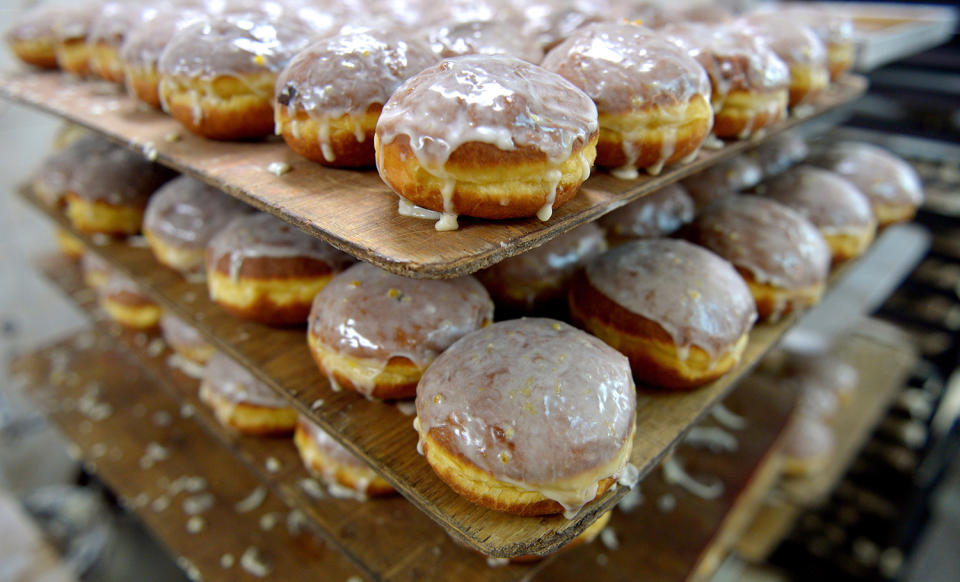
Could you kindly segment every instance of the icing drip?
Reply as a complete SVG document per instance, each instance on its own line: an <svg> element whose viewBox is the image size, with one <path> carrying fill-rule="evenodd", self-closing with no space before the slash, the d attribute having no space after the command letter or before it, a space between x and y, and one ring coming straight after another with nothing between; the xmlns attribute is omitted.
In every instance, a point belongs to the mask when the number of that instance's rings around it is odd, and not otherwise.
<svg viewBox="0 0 960 582"><path fill-rule="evenodd" d="M414 204L405 198L399 197L398 200L398 213L402 216L439 221L443 217L442 213L421 207Z"/></svg>
<svg viewBox="0 0 960 582"><path fill-rule="evenodd" d="M537 215L538 219L545 222L551 218L553 210L553 205L556 198L557 189L562 178L562 171L555 169L550 169L546 175L546 179L550 185L548 189L548 195L542 207L538 210Z"/></svg>
<svg viewBox="0 0 960 582"><path fill-rule="evenodd" d="M754 301L747 285L733 267L709 251L686 242L672 239L651 239L631 242L613 249L587 265L586 274L589 281L598 291L623 308L657 323L671 337L680 357L686 356L690 346L697 346L716 360L749 331L757 316Z"/></svg>
<svg viewBox="0 0 960 582"><path fill-rule="evenodd" d="M330 495L337 498L353 498L363 502L369 483L376 478L376 473L361 459L349 451L331 437L317 425L302 415L299 419L298 428L303 431L313 444L322 451L323 455L332 462L324 465L319 475L327 486L327 490ZM348 467L354 472L359 474L356 483L356 489L345 488L337 482L336 475L340 467ZM320 463L312 463L308 451L300 451L304 456L308 470L315 471Z"/></svg>
<svg viewBox="0 0 960 582"><path fill-rule="evenodd" d="M706 448L715 453L736 451L738 447L738 442L735 436L718 427L706 427L698 426L690 429L683 439L685 444L699 448Z"/></svg>
<svg viewBox="0 0 960 582"><path fill-rule="evenodd" d="M679 486L695 496L708 500L716 499L723 494L725 488L722 482L715 478L712 478L707 482L700 481L689 475L683 467L679 459L674 455L667 459L662 465L663 477L668 484Z"/></svg>
<svg viewBox="0 0 960 582"><path fill-rule="evenodd" d="M599 480L622 474L631 449L636 397L627 359L596 338L563 323L538 318L504 321L467 335L442 354L426 371L417 389L418 433L439 435L452 454L461 456L494 478L542 494L564 506L567 517L576 514L582 506L595 497Z"/></svg>
<svg viewBox="0 0 960 582"><path fill-rule="evenodd" d="M452 178L446 177L441 192L443 203L443 212L440 219L435 225L436 231L450 231L458 229L457 216L453 203L453 195L456 184L456 180Z"/></svg>
<svg viewBox="0 0 960 582"><path fill-rule="evenodd" d="M748 424L745 417L736 414L731 411L722 403L718 403L711 408L711 416L720 424L726 428L732 430L743 430Z"/></svg>

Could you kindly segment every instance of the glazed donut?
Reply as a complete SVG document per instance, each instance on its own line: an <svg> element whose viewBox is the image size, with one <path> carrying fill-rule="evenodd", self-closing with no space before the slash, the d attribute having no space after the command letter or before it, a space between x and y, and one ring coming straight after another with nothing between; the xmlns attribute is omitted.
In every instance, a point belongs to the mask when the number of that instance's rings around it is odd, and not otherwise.
<svg viewBox="0 0 960 582"><path fill-rule="evenodd" d="M65 229L59 227L56 228L55 237L58 247L61 253L70 260L77 261L81 259L86 252L86 245L78 238Z"/></svg>
<svg viewBox="0 0 960 582"><path fill-rule="evenodd" d="M833 430L821 421L806 415L799 414L793 416L786 432L783 448L784 462L782 472L786 477L806 477L822 471L829 462L835 447L835 440Z"/></svg>
<svg viewBox="0 0 960 582"><path fill-rule="evenodd" d="M129 279L115 271L111 271L106 280L98 289L98 302L102 310L115 322L133 330L149 330L158 326L163 310L155 303L143 294L138 285Z"/></svg>
<svg viewBox="0 0 960 582"><path fill-rule="evenodd" d="M849 16L824 6L794 4L777 4L774 9L772 5L758 7L756 16L791 22L799 22L809 27L825 45L831 81L835 81L853 66L855 47L853 21Z"/></svg>
<svg viewBox="0 0 960 582"><path fill-rule="evenodd" d="M427 36L430 47L439 58L447 58L472 54L503 55L513 56L534 64L539 63L543 57L543 50L535 38L524 35L518 27L509 21L498 20L496 21L471 21L448 24L432 29Z"/></svg>
<svg viewBox="0 0 960 582"><path fill-rule="evenodd" d="M312 35L311 29L299 19L272 20L260 15L228 15L190 24L177 32L165 47L158 64L160 76L159 92L163 109L183 124L189 131L211 139L230 140L261 137L271 134L274 128L274 88L278 74L294 55L307 46Z"/></svg>
<svg viewBox="0 0 960 582"><path fill-rule="evenodd" d="M833 394L841 405L850 405L859 383L859 375L857 369L848 363L826 354L811 354L789 353L786 358L779 374L786 379L799 382L816 390L821 390Z"/></svg>
<svg viewBox="0 0 960 582"><path fill-rule="evenodd" d="M436 58L425 43L414 40L403 40L398 35L373 31L329 38L316 42L295 56L280 74L276 86L276 102L275 114L276 130L294 151L311 160L333 167L352 167L373 166L375 162L374 137L377 122L384 103L407 78L436 63Z"/></svg>
<svg viewBox="0 0 960 582"><path fill-rule="evenodd" d="M895 223L911 220L924 197L922 183L915 169L907 162L886 150L872 144L856 142L843 142L828 147L813 158L810 162L838 173L858 187L869 199L880 229Z"/></svg>
<svg viewBox="0 0 960 582"><path fill-rule="evenodd" d="M24 63L41 68L54 69L58 68L55 51L56 39L54 25L61 6L44 6L34 7L17 16L12 27L6 32L6 40L13 53Z"/></svg>
<svg viewBox="0 0 960 582"><path fill-rule="evenodd" d="M233 315L271 325L301 325L306 321L314 297L334 275L353 260L324 242L264 213L256 213L235 218L209 240L206 253L206 267L207 283L211 299Z"/></svg>
<svg viewBox="0 0 960 582"><path fill-rule="evenodd" d="M753 294L761 320L775 321L790 313L817 303L823 293L830 265L831 252L817 229L811 222L795 211L775 201L752 195L738 195L720 199L704 209L684 231L686 238L711 250L732 263L744 278Z"/></svg>
<svg viewBox="0 0 960 582"><path fill-rule="evenodd" d="M149 4L145 6L138 3L107 2L91 21L87 41L90 58L90 70L96 76L109 82L120 83L124 82L124 70L120 55L121 48L128 33L145 23L156 18L159 12L158 8Z"/></svg>
<svg viewBox="0 0 960 582"><path fill-rule="evenodd" d="M86 41L91 22L100 9L102 3L98 1L90 1L76 5L57 6L57 13L54 20L55 52L57 64L63 71L84 77L90 73L90 51Z"/></svg>
<svg viewBox="0 0 960 582"><path fill-rule="evenodd" d="M311 473L321 478L336 497L358 496L362 499L366 496L384 496L394 493L394 488L375 472L364 462L337 442L318 426L303 416L299 416L294 435L294 441L304 465ZM346 488L343 495L338 491L338 487Z"/></svg>
<svg viewBox="0 0 960 582"><path fill-rule="evenodd" d="M710 104L710 81L702 66L682 49L668 42L656 32L634 24L594 24L577 31L548 54L541 63L543 67L562 76L584 91L595 101L599 113L600 135L597 150L597 165L612 169L615 176L634 179L640 168L655 176L666 165L694 157L713 126L713 114Z"/></svg>
<svg viewBox="0 0 960 582"><path fill-rule="evenodd" d="M271 388L253 376L249 370L239 363L221 352L215 352L207 362L199 392L200 399L211 409L220 424L244 434L260 436L276 436L289 434L295 430L298 417L297 412Z"/></svg>
<svg viewBox="0 0 960 582"><path fill-rule="evenodd" d="M746 155L756 161L760 166L764 179L784 172L794 165L803 161L809 155L809 149L805 140L795 131L785 131L767 139L761 144L749 151Z"/></svg>
<svg viewBox="0 0 960 582"><path fill-rule="evenodd" d="M571 35L577 30L591 24L609 20L603 13L601 6L584 2L571 2L551 0L535 0L525 4L522 8L522 35L535 41L545 51L549 51ZM633 14L631 20L642 18L646 24L652 19Z"/></svg>
<svg viewBox="0 0 960 582"><path fill-rule="evenodd" d="M606 239L612 247L636 239L661 238L671 234L693 219L695 212L695 203L682 184L674 183L661 188L600 218L598 224L605 232Z"/></svg>
<svg viewBox="0 0 960 582"><path fill-rule="evenodd" d="M832 262L836 264L861 255L873 241L877 226L869 201L852 183L834 172L811 166L800 165L761 185L764 195L793 209L811 221L817 228L830 248L832 255Z"/></svg>
<svg viewBox="0 0 960 582"><path fill-rule="evenodd" d="M527 318L498 323L465 336L442 354L425 373L417 389L415 429L419 432L418 448L440 478L469 501L499 511L528 516L564 513L569 520L622 476L634 444L636 393L626 358L596 338L563 323L547 319Z"/></svg>
<svg viewBox="0 0 960 582"><path fill-rule="evenodd" d="M723 26L686 23L669 25L659 30L664 37L684 50L701 64L709 76L712 88L711 101L714 114L713 134L721 138L745 139L786 116L790 74L787 65L759 39L731 26Z"/></svg>
<svg viewBox="0 0 960 582"><path fill-rule="evenodd" d="M810 27L777 14L773 17L755 13L741 18L735 25L746 33L760 39L766 44L788 65L790 72L789 95L789 104L791 108L809 101L828 87L830 77L825 46Z"/></svg>
<svg viewBox="0 0 960 582"><path fill-rule="evenodd" d="M763 173L759 164L754 158L744 155L737 155L714 164L701 171L686 178L680 182L692 198L697 209L702 209L714 201L754 187L762 180Z"/></svg>
<svg viewBox="0 0 960 582"><path fill-rule="evenodd" d="M77 231L90 234L98 233L119 236L140 233L143 216L149 197L156 189L176 175L173 171L148 161L138 154L124 148L113 146L109 148L80 152L85 155L80 165L70 175L64 195L66 206L66 216Z"/></svg>
<svg viewBox="0 0 960 582"><path fill-rule="evenodd" d="M194 23L205 19L206 15L201 12L187 9L170 12L162 12L154 19L144 22L131 31L124 41L120 51L120 58L123 69L123 80L128 94L158 109L161 108L159 89L160 78L158 65L162 52L171 39L181 30Z"/></svg>
<svg viewBox="0 0 960 582"><path fill-rule="evenodd" d="M678 23L721 24L728 24L733 22L733 15L728 9L721 6L707 4L705 5L698 5L679 8L665 8L662 17L666 24L655 28L665 28Z"/></svg>
<svg viewBox="0 0 960 582"><path fill-rule="evenodd" d="M180 319L169 312L164 312L160 322L163 339L177 354L198 365L204 365L217 350L203 338L196 328Z"/></svg>
<svg viewBox="0 0 960 582"><path fill-rule="evenodd" d="M206 245L214 235L234 218L252 210L249 206L215 188L188 176L179 176L158 189L148 202L143 221L143 233L158 262L185 275L202 275L204 270L204 258Z"/></svg>
<svg viewBox="0 0 960 582"><path fill-rule="evenodd" d="M33 192L37 199L50 209L59 210L65 205L65 196L74 175L87 159L96 159L115 150L116 146L101 137L94 135L87 135L79 138L65 146L62 150L46 157L32 178L31 184Z"/></svg>
<svg viewBox="0 0 960 582"><path fill-rule="evenodd" d="M484 288L472 277L447 280L410 279L389 273L366 263L357 263L336 276L315 297L309 319L308 345L315 361L334 387L347 387L368 397L391 399L414 397L420 377L437 356L463 335L489 324L493 319L493 304Z"/></svg>
<svg viewBox="0 0 960 582"><path fill-rule="evenodd" d="M637 383L673 389L689 389L710 382L732 369L740 360L757 313L749 287L731 264L705 249L681 240L654 239L635 241L619 246L589 263L572 283L569 298L571 315L577 325L595 335L628 357Z"/></svg>
<svg viewBox="0 0 960 582"><path fill-rule="evenodd" d="M381 177L403 200L444 214L435 227L439 230L457 229L457 214L496 219L534 216L547 221L554 210L574 196L582 182L590 175L598 132L596 109L588 96L561 77L514 57L494 55L470 55L446 60L419 73L403 84L386 103L378 120L375 141L377 167Z"/></svg>
<svg viewBox="0 0 960 582"><path fill-rule="evenodd" d="M96 290L102 287L110 277L112 270L109 264L94 253L88 250L83 255L81 259L81 269L84 282L87 286Z"/></svg>
<svg viewBox="0 0 960 582"><path fill-rule="evenodd" d="M592 259L607 249L603 231L595 223L587 223L534 249L503 260L495 265L477 273L477 277L494 299L501 319L505 319L504 313L530 314L537 313L543 315L566 314L566 299L569 283L575 272Z"/></svg>

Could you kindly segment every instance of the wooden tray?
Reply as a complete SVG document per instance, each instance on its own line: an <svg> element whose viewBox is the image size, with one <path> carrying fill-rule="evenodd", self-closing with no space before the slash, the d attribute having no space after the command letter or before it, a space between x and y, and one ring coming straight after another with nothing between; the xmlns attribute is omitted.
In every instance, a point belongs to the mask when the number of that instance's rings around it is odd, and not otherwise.
<svg viewBox="0 0 960 582"><path fill-rule="evenodd" d="M491 222L464 219L458 232L436 233L432 222L397 215L397 200L374 171L361 172L329 169L299 157L280 140L239 143L213 142L190 134L170 117L132 101L114 86L80 80L58 73L32 71L8 74L0 80L0 95L51 113L90 128L136 150L154 152L159 162L205 181L324 240L358 258L399 274L415 277L445 278L464 275L532 248L639 197L754 145L759 139L730 143L718 151L703 150L695 162L669 169L659 177L624 181L599 172L586 183L580 194L557 211L548 223L530 219ZM864 94L867 84L863 77L847 76L815 102L814 115L825 113ZM293 170L278 178L267 169L274 162L287 162ZM793 117L767 131L768 136L806 121Z"/></svg>
<svg viewBox="0 0 960 582"><path fill-rule="evenodd" d="M380 472L406 498L440 524L459 541L484 554L495 557L551 553L575 537L627 493L624 488L609 492L568 521L562 517L524 518L490 510L471 504L447 487L416 452L416 434L411 425L411 419L392 404L369 401L350 391L334 392L311 360L302 329L277 329L238 320L224 312L209 299L205 285L187 282L175 272L157 265L148 249L121 242L103 242L98 246L89 238L74 232L90 246L94 252L142 285L145 292L159 303L197 327L207 340L245 365L300 411ZM643 477L663 458L685 432L719 401L796 320L793 315L775 324L756 325L741 362L735 370L705 387L686 393L642 393L638 395L637 432L631 461ZM28 191L22 195L69 231L69 223L59 214L45 209ZM831 281L843 276L840 271L833 273Z"/></svg>
<svg viewBox="0 0 960 582"><path fill-rule="evenodd" d="M248 553L259 558L274 579L305 582L319 579L361 581L358 571L335 550L327 549L310 533L297 533L287 506L270 493L251 511L238 512L235 506L261 485L241 463L210 439L194 421L180 417L180 405L154 387L147 376L110 346L111 341L87 330L76 336L14 360L10 372L27 386L26 395L45 411L56 426L78 448L86 466L100 476L116 492L122 503L140 518L177 559L177 563L194 580L230 582L260 580L243 556ZM213 504L206 508L208 496L212 495ZM203 529L191 534L193 525ZM269 520L278 522L267 529Z"/></svg>
<svg viewBox="0 0 960 582"><path fill-rule="evenodd" d="M712 452L681 443L674 453L691 475L702 479L710 475L724 484L724 491L717 499L707 500L665 480L661 469L652 473L639 485L643 498L642 504L631 512L616 510L610 525L621 545L615 550L603 543L596 543L571 550L546 569L538 578L550 582L572 582L592 579L601 571L604 579L659 582L676 582L708 579L719 565L775 480L780 468L779 443L793 409L794 397L787 391L770 391L755 383L746 383L732 392L723 403L726 407L746 420L746 426L740 430L724 429L738 439L738 449L731 452ZM668 495L675 501L675 508L665 512L660 505ZM715 419L709 417L702 426L719 426Z"/></svg>
<svg viewBox="0 0 960 582"><path fill-rule="evenodd" d="M836 355L857 368L860 380L852 402L842 409L833 421L836 449L827 467L817 474L803 478L783 478L743 537L737 544L737 553L750 562L762 562L790 531L793 523L803 509L816 506L823 502L834 489L908 377L916 361L915 350L900 330L878 320L867 320L839 344Z"/></svg>
<svg viewBox="0 0 960 582"><path fill-rule="evenodd" d="M895 395L901 390L916 361L915 351L902 332L890 325L876 320L868 320L857 332L838 346L837 355L855 367L859 374L859 385L851 403L840 410L830 423L834 430L835 450L828 465L822 470L808 477L798 478L785 478L780 485L786 499L803 507L813 507L822 503L833 490L886 412Z"/></svg>
<svg viewBox="0 0 960 582"><path fill-rule="evenodd" d="M163 342L158 332L133 332L111 321L98 309L94 293L83 283L79 265L60 256L50 256L36 262L39 271L77 305L89 313L99 330L111 336L122 349L134 356L157 390L162 389L182 405L188 405L193 411L193 417L216 439L246 465L248 470L254 474L288 505L301 511L322 537L330 541L358 565L374 580L404 581L441 580L504 582L529 579L552 558L538 563L490 568L483 557L458 545L439 527L400 496L371 499L363 503L328 496L317 498L315 483L304 482L310 478L290 438L264 438L245 436L223 428L199 397L199 381L169 363L173 353Z"/></svg>

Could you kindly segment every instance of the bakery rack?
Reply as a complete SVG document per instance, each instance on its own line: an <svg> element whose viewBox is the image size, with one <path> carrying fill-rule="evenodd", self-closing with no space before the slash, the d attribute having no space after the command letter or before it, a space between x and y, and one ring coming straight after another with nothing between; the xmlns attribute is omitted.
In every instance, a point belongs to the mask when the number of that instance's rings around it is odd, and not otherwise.
<svg viewBox="0 0 960 582"><path fill-rule="evenodd" d="M311 360L302 329L278 329L251 322L240 321L223 311L209 298L205 284L186 280L174 271L157 266L150 251L142 245L87 236L74 230L60 213L47 209L26 189L21 192L23 198L87 244L89 249L140 285L151 298L198 329L216 347L241 362L291 404L376 469L412 503L444 527L454 538L491 557L506 557L529 554L546 554L566 544L627 494L627 488L614 489L592 503L571 520L558 516L531 519L489 510L471 504L445 486L416 451L416 434L411 427L411 418L393 404L367 400L350 391L335 391ZM684 432L699 421L746 374L796 321L796 314L775 323L758 324L752 331L741 362L734 370L706 386L690 392L667 394L645 391L638 394L636 423L646 429L637 433L630 462L638 469L641 478L653 469L680 440ZM853 265L847 264L835 271L830 280L835 283Z"/></svg>
<svg viewBox="0 0 960 582"><path fill-rule="evenodd" d="M350 172L324 168L301 159L277 139L258 143L214 143L188 134L172 119L134 103L111 86L77 80L58 73L23 72L7 75L0 84L0 95L83 125L166 165L206 181L325 240L359 258L407 276L450 277L465 274L534 247L641 196L751 147L766 137L832 111L864 94L867 82L860 76L848 75L801 117L792 117L754 140L728 143L720 150L703 150L695 161L659 175L626 182L601 173L591 178L577 196L545 224L533 219L492 222L463 220L461 231L437 234L431 222L398 216L395 198L372 172ZM587 507L573 521L560 518L520 518L475 507L452 493L414 452L415 434L410 427L410 417L393 405L367 401L352 394L334 392L310 361L301 330L278 330L230 318L208 300L205 288L157 266L145 247L81 236L96 253L137 281L152 298L197 327L216 346L238 359L304 413L382 473L418 509L431 517L459 541L495 558L557 550L628 493L623 487ZM649 429L638 436L632 461L645 476L679 443L684 432L705 416L795 321L793 317L779 323L755 327L742 364L737 370L697 392L675 395L640 394L637 421ZM369 555L361 558L358 547L369 541L337 526L335 512L325 521L311 515L333 542L377 579L403 575L383 563L383 550L368 547ZM432 526L412 509L405 509L415 522ZM64 227L62 216L41 208Z"/></svg>
<svg viewBox="0 0 960 582"><path fill-rule="evenodd" d="M189 134L175 120L124 95L116 85L79 80L60 73L31 71L8 74L0 79L0 96L38 109L86 127L174 169L193 176L321 238L353 256L399 274L412 277L447 278L469 274L509 256L519 254L648 193L749 148L769 136L833 110L865 94L867 83L864 77L847 75L806 108L803 117L793 116L752 139L726 143L720 150L704 149L693 163L673 166L658 176L625 181L597 171L570 202L557 209L548 223L534 219L484 221L462 218L460 230L437 234L431 221L398 215L396 198L374 172L329 169L299 157L279 138L260 142L214 142ZM279 166L288 171L278 176L273 171Z"/></svg>
<svg viewBox="0 0 960 582"><path fill-rule="evenodd" d="M84 287L77 266L57 257L39 262L39 270L77 304L90 313L100 333L87 332L20 359L13 368L33 388L30 393L72 439L78 423L63 417L52 401L72 402L81 386L96 377L98 405L109 404L113 413L103 420L84 419L83 426L97 424L98 437L113 428L121 415L133 416L128 421L144 424L163 418L163 424L201 425L208 434L189 438L228 449L213 453L238 459L243 471L253 475L293 508L282 521L274 507L257 507L261 530L264 522L317 523L318 507L328 503L341 508L347 528L353 528L354 549L370 545L386 559L399 558L413 547L419 551L382 577L389 579L517 580L534 578L554 581L577 580L579 564L602 564L615 573L639 564L650 580L687 580L694 571L705 572L730 547L730 525L753 512L757 495L766 490L779 467L780 437L792 411L794 396L786 391L764 395L762 387L746 385L724 401L729 410L745 420L744 426L733 431L740 445L735 450L718 452L682 443L676 453L691 474L719 480L725 487L720 499L701 499L666 481L659 472L648 477L630 505L623 503L600 542L553 556L538 564L489 567L482 557L451 542L441 531L413 509L404 515L400 499L375 499L363 504L324 497L305 494L301 484L309 478L289 440L242 437L223 430L197 398L198 381L167 366L171 354L156 335L125 330L98 313L89 291ZM185 527L182 512L170 511L159 517L152 507L156 493L117 483L105 475L111 486L117 486L126 505L149 521L170 520L175 531ZM192 567L206 580L238 573L235 569L224 573L217 561L196 555L194 548L171 545L189 572ZM98 439L76 439L85 459L97 469L111 457ZM121 377L135 378L137 387L131 392L130 383L113 386L111 377L87 376L87 367L97 367L105 358ZM256 555L268 557L281 553L289 538L257 540ZM238 554L235 541L217 536L208 552ZM652 533L678 523L685 525L684 534L665 541ZM168 450L167 459L178 455L163 437L145 436ZM676 497L676 507L666 510L653 502L661 497ZM143 407L123 405L114 392L125 392ZM63 371L67 360L87 362L82 368L71 367L72 379ZM378 516L375 533L364 530L375 522L359 509L368 508ZM187 475L216 479L196 466ZM145 446L140 442L131 458L138 458ZM310 565L323 568L327 567L319 557ZM142 479L164 479L152 473ZM704 425L718 425L714 419Z"/></svg>

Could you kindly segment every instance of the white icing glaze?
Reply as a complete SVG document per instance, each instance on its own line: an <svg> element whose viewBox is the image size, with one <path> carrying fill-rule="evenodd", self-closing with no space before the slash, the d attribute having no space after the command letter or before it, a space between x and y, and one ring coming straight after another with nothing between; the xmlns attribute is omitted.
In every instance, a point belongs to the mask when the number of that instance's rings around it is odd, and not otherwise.
<svg viewBox="0 0 960 582"><path fill-rule="evenodd" d="M698 497L708 500L716 499L723 494L725 488L722 482L718 479L712 478L708 481L701 481L694 478L687 473L677 455L674 455L663 462L662 467L663 478L669 484L678 486Z"/></svg>
<svg viewBox="0 0 960 582"><path fill-rule="evenodd" d="M651 239L631 242L611 250L587 265L586 275L590 283L602 294L623 308L658 324L672 339L681 356L692 346L697 346L715 359L723 355L751 328L757 317L755 305L748 287L732 265L707 250L683 241L671 239Z"/></svg>
<svg viewBox="0 0 960 582"><path fill-rule="evenodd" d="M595 496L600 479L621 475L628 460L635 416L636 395L626 358L593 336L562 323L546 319L530 318L502 322L469 334L441 355L423 376L417 390L417 429L421 436L435 431L452 451L499 480L540 493L564 506L566 516L572 516Z"/></svg>
<svg viewBox="0 0 960 582"><path fill-rule="evenodd" d="M738 441L735 436L721 428L717 427L696 426L691 428L684 437L683 442L690 446L700 448L705 448L713 452L732 452L737 450L738 446Z"/></svg>
<svg viewBox="0 0 960 582"><path fill-rule="evenodd" d="M765 183L764 196L778 201L792 208L812 222L824 235L846 234L850 233L857 234L871 227L875 222L869 200L851 182L834 172L810 166L801 165L793 168Z"/></svg>
<svg viewBox="0 0 960 582"><path fill-rule="evenodd" d="M203 250L214 235L234 218L251 211L249 206L194 178L183 175L172 180L157 190L148 203L144 218L144 227L167 244L190 250Z"/></svg>
<svg viewBox="0 0 960 582"><path fill-rule="evenodd" d="M720 424L726 428L732 430L742 430L749 425L745 417L736 414L731 411L722 403L717 403L710 410L711 416Z"/></svg>
<svg viewBox="0 0 960 582"><path fill-rule="evenodd" d="M249 370L225 354L218 352L211 357L206 366L201 391L213 393L222 398L235 403L245 403L272 408L289 408L287 401L277 395L276 391L254 377Z"/></svg>

